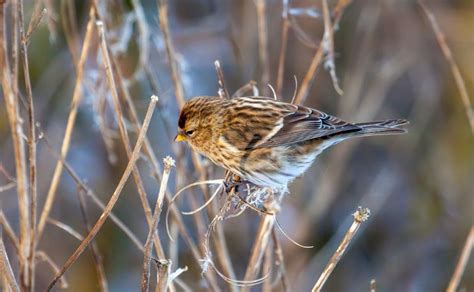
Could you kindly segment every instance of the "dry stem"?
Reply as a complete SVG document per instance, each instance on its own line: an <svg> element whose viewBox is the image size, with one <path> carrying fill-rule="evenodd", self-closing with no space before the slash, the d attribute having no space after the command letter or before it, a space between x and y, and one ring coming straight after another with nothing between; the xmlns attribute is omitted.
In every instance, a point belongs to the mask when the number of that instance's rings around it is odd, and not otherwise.
<svg viewBox="0 0 474 292"><path fill-rule="evenodd" d="M95 23L94 9L92 5L89 14L89 20L87 26L84 40L81 54L77 66L77 76L73 94L71 108L69 114L63 141L61 147L60 156L66 159L69 148L73 130L77 115L78 107L82 97L82 82L85 64L88 54L93 34L93 30ZM38 226L37 242L39 242L44 229L45 224L54 202L56 192L59 185L61 174L62 174L63 164L62 160L58 160L54 172L43 210L41 214Z"/></svg>
<svg viewBox="0 0 474 292"><path fill-rule="evenodd" d="M288 30L290 26L290 22L288 18L288 0L283 0L282 23L280 44L280 48L278 66L276 86L276 95L282 97L283 78L285 65L286 52L287 48Z"/></svg>
<svg viewBox="0 0 474 292"><path fill-rule="evenodd" d="M159 17L160 28L163 34L168 60L170 64L171 73L175 91L176 98L178 102L179 107L183 106L185 102L183 86L180 77L179 79L178 67L176 63L176 60L173 46L169 30L168 17L168 5L167 0L157 0L159 12L158 19Z"/></svg>
<svg viewBox="0 0 474 292"><path fill-rule="evenodd" d="M112 69L112 66L105 36L105 29L102 21L97 21L98 30L100 41L100 45L106 72L107 81L112 94L112 99L115 113L123 146L124 146L129 160L131 158L132 152L130 140L125 125L123 114L120 103L114 76ZM144 210L148 226L151 226L152 222L152 213L148 201L146 192L138 169L135 165L132 170L132 174L136 185L141 203ZM163 249L157 235L154 241L157 254L161 257L165 256L164 255Z"/></svg>
<svg viewBox="0 0 474 292"><path fill-rule="evenodd" d="M257 275L261 266L261 261L270 238L273 227L274 219L272 215L264 215L260 222L259 228L256 237L252 250L249 262L245 274L244 281L250 281L254 279ZM248 291L248 287L243 287L242 291Z"/></svg>
<svg viewBox="0 0 474 292"><path fill-rule="evenodd" d="M152 224L150 226L148 236L145 244L144 257L143 269L142 274L141 291L148 291L148 287L150 274L151 248L152 239L157 229L161 213L166 190L170 173L172 168L175 164L174 160L168 156L163 161L164 165L164 169L159 192L156 203L152 220ZM166 291L166 283L164 289L163 291Z"/></svg>
<svg viewBox="0 0 474 292"><path fill-rule="evenodd" d="M467 237L461 254L457 264L454 272L452 276L447 289L445 290L448 292L452 292L456 291L469 259L471 253L474 246L474 227L471 227L470 231Z"/></svg>
<svg viewBox="0 0 474 292"><path fill-rule="evenodd" d="M322 288L337 264L345 252L348 246L353 238L357 232L362 222L366 221L370 215L370 210L366 208L359 207L357 211L353 214L354 220L337 249L331 258L317 281L312 289L312 292L321 291Z"/></svg>
<svg viewBox="0 0 474 292"><path fill-rule="evenodd" d="M6 281L10 288L14 291L19 291L19 288L12 270L8 256L6 252L2 237L2 230L0 226L0 275L2 275L2 277L5 277ZM4 287L6 291L8 291L7 287Z"/></svg>
<svg viewBox="0 0 474 292"><path fill-rule="evenodd" d="M28 261L31 237L30 230L31 225L30 214L31 209L30 200L28 194L28 180L26 170L26 156L23 135L23 131L22 118L20 114L18 88L18 30L19 26L18 17L18 2L12 1L12 11L13 35L10 41L12 44L12 72L10 72L10 66L8 62L8 54L6 30L5 31L6 22L6 7L4 2L0 2L0 36L1 40L0 47L0 61L1 79L3 94L5 101L12 139L14 152L16 175L17 191L19 210L19 218L20 234L19 238L20 248L19 259L20 281L21 289L29 290L29 269Z"/></svg>
<svg viewBox="0 0 474 292"><path fill-rule="evenodd" d="M257 12L258 39L259 49L259 58L260 62L259 62L261 70L260 75L261 73L261 82L265 92L268 90L266 86L270 81L269 65L268 56L268 41L266 17L266 0L255 0Z"/></svg>
<svg viewBox="0 0 474 292"><path fill-rule="evenodd" d="M457 86L460 93L461 98L471 129L471 130L474 135L474 112L472 106L466 87L465 83L459 68L453 57L451 50L447 44L445 36L438 24L436 19L434 15L424 3L422 0L418 0L417 2L425 16L426 16L431 26L436 37L437 42L441 49L446 60L449 64Z"/></svg>
<svg viewBox="0 0 474 292"><path fill-rule="evenodd" d="M90 243L101 228L110 214L120 195L122 190L130 175L140 154L140 151L155 107L158 100L157 96L152 96L146 115L131 157L123 174L117 186L103 212L89 233L79 246L69 258L48 286L48 290L51 290L52 288L59 279L79 257L85 249Z"/></svg>
<svg viewBox="0 0 474 292"><path fill-rule="evenodd" d="M169 275L170 262L166 260L158 260L157 264L156 262L157 268L157 282L155 292L158 292L167 291Z"/></svg>
<svg viewBox="0 0 474 292"><path fill-rule="evenodd" d="M297 95L294 100L294 103L297 104L304 102L309 92L309 90L314 80L316 72L322 59L324 55L324 46L320 45L316 51L313 57L309 68L306 73ZM332 31L336 25L337 26L341 16L345 8L350 4L351 0L339 0L333 12L333 16L335 20L331 26Z"/></svg>
<svg viewBox="0 0 474 292"><path fill-rule="evenodd" d="M219 60L216 60L214 63L217 74L219 87L219 96L226 98L230 98L230 96L225 83L225 80L223 72L221 68Z"/></svg>

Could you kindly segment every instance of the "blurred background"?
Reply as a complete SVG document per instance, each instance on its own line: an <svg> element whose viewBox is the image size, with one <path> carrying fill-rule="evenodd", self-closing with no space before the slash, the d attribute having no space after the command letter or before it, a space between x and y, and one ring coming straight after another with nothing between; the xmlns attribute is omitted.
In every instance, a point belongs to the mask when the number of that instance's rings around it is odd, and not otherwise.
<svg viewBox="0 0 474 292"><path fill-rule="evenodd" d="M343 95L338 94L323 61L315 75L307 96L302 103L353 122L398 118L409 119L408 134L350 140L326 151L306 173L292 184L277 216L282 227L291 238L304 245L314 245L313 249L299 248L279 232L275 233L283 253L287 290L309 292L352 222L352 213L360 206L369 207L373 216L362 226L325 286L325 291L368 291L373 278L379 291L441 291L447 287L474 219L474 139L456 83L431 27L416 1L361 0L348 4L334 32L334 53L335 69ZM273 95L266 82L276 87L282 39L282 17L285 1L269 0L261 1L173 0L168 5L169 35L173 43L174 60L186 99L199 95L216 95L219 87L214 62L219 59L230 95L251 80L255 81L262 95ZM151 95L156 94L160 99L147 134L160 166L164 157L171 154L178 166L171 171L169 186L171 194L194 181L223 178L223 171L201 157L202 171L195 171L191 150L174 142L179 108L164 36L159 27L157 1L98 1L99 16L105 25L105 34L121 99L128 92L142 122ZM49 9L28 43L29 67L38 130L46 137L37 142L38 215L43 208L63 139L77 76L76 72L89 16L91 1L47 0L38 4ZM103 202L107 202L119 180L128 161L113 108L112 92L107 82L97 29L95 27L84 66L83 91L69 151L66 160L79 177ZM295 90L295 77L301 85L313 57L322 43L324 28L322 1L291 0L288 4L288 32L282 84L278 99L290 102ZM60 221L84 237L86 233L79 202L77 182L64 169L50 216L37 247L60 267L79 244L79 240L57 226ZM464 78L469 93L474 93L474 1L434 0L426 3L435 16ZM139 289L144 255L115 224L108 220L95 239L101 257L109 289L113 291L135 291ZM243 279L261 216L249 208L243 215L218 223L227 241L227 248L236 279ZM0 208L18 235L18 200L16 195L14 153L3 93L0 103L0 187L10 185L0 192ZM158 232L167 257L173 260L171 270L188 267L178 278L193 291L205 291L209 289L201 273L201 268L172 220L171 231L179 239L169 242L162 217ZM130 177L113 213L122 220L144 244L149 231L134 180ZM65 274L70 291L99 291L100 287L92 254L89 248ZM183 218L191 239L202 253L205 232L212 218L212 210ZM145 153L138 163L149 204L154 208L160 184ZM205 202L200 187L184 193L176 206L181 210L191 210ZM51 266L43 260L37 262L36 289L43 290L55 274ZM474 287L474 266L471 258L458 287L462 291L472 291ZM272 290L281 291L280 262L274 254L271 269ZM125 124L134 146L137 134L126 102L122 102ZM102 211L85 195L87 219L93 225ZM11 0L4 4L8 49L11 54ZM15 273L18 262L13 244L4 234L3 239ZM257 7L263 1L264 6L264 38L259 33ZM36 3L24 1L25 23L29 22ZM24 73L21 68L19 82L20 97L25 100ZM213 274L219 289L231 289L219 276ZM226 196L217 198L212 208L220 208ZM334 11L338 1L328 0L329 10ZM21 109L26 133L27 111ZM271 240L268 254L272 253L276 241ZM251 291L262 291L264 286L256 285Z"/></svg>

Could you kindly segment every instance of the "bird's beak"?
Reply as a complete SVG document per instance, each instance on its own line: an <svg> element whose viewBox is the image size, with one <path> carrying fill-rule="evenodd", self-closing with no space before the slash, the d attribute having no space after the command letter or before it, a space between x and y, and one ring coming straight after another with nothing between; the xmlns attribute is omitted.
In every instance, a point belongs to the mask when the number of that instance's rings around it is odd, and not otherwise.
<svg viewBox="0 0 474 292"><path fill-rule="evenodd" d="M178 133L175 138L174 140L177 142L181 142L185 140L185 136L183 134L179 133Z"/></svg>

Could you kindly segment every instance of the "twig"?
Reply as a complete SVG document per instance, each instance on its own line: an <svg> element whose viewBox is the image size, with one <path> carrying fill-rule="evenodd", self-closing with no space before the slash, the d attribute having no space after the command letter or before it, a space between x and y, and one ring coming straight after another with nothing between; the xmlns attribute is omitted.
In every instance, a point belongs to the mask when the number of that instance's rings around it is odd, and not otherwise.
<svg viewBox="0 0 474 292"><path fill-rule="evenodd" d="M10 182L10 183L0 186L0 193L7 191L16 187L16 183L14 182Z"/></svg>
<svg viewBox="0 0 474 292"><path fill-rule="evenodd" d="M470 230L470 231L467 237L462 251L457 264L454 272L451 278L447 289L445 290L448 292L452 292L456 291L457 287L458 287L468 262L471 253L474 247L474 225Z"/></svg>
<svg viewBox="0 0 474 292"><path fill-rule="evenodd" d="M7 219L4 214L2 210L0 210L0 227L3 227L3 229L8 237L10 238L10 240L15 248L17 253L18 254L20 250L20 246L19 241Z"/></svg>
<svg viewBox="0 0 474 292"><path fill-rule="evenodd" d="M416 0L421 9L424 14L429 21L435 35L438 43L446 60L449 64L457 86L460 93L461 98L471 129L471 130L474 135L474 113L473 109L466 87L465 83L459 68L456 62L453 57L451 50L447 44L445 36L438 24L436 19L434 15L425 4L423 0Z"/></svg>
<svg viewBox="0 0 474 292"><path fill-rule="evenodd" d="M82 98L82 79L83 79L85 63L87 58L93 35L93 30L95 23L94 8L91 6L90 12L81 54L77 66L77 74L76 81L73 93L71 108L69 114L65 132L60 152L60 156L64 158L67 157L73 130L77 115L78 107ZM63 164L62 160L58 160L53 175L47 196L40 218L38 226L37 243L39 242L44 229L45 224L54 202L55 196L60 180L63 168Z"/></svg>
<svg viewBox="0 0 474 292"><path fill-rule="evenodd" d="M252 80L245 84L235 91L233 95L231 97L233 98L238 97L242 97L248 91L252 91L252 95L254 96L258 96L258 89L256 85L257 83L254 81Z"/></svg>
<svg viewBox="0 0 474 292"><path fill-rule="evenodd" d="M249 281L253 280L256 276L261 266L262 257L267 246L269 241L274 222L275 222L272 215L264 215L260 222L259 228L254 243L252 250L250 259L245 274L244 281ZM241 291L248 291L248 287L244 287Z"/></svg>
<svg viewBox="0 0 474 292"><path fill-rule="evenodd" d="M130 115L131 120L136 131L139 131L141 124L138 118L138 115L127 87L122 77L121 71L115 59L113 53L110 56L117 74L117 77L121 91ZM187 229L180 212L175 205L170 206L172 215L175 219L182 236L189 247L190 248L194 258L198 264L202 257L200 254ZM149 139L145 137L144 147L144 151L147 158L151 165L154 176L160 182L162 178L162 173L161 168L155 155ZM215 285L215 280L210 274L206 274L206 279L214 289L217 290L217 286ZM166 198L169 203L172 196L170 191L166 189Z"/></svg>
<svg viewBox="0 0 474 292"><path fill-rule="evenodd" d="M171 74L172 79L174 86L176 98L178 103L179 107L183 106L185 102L183 85L179 76L178 68L176 62L175 54L169 30L168 15L168 5L167 0L157 0L159 10L159 14L158 16L161 30L163 34L168 60L170 64Z"/></svg>
<svg viewBox="0 0 474 292"><path fill-rule="evenodd" d="M169 270L171 263L167 260L161 259L156 262L157 270L157 282L155 290L155 292L158 292L167 291L169 279Z"/></svg>
<svg viewBox="0 0 474 292"><path fill-rule="evenodd" d="M52 269L54 273L57 273L59 271L59 267L54 262L44 251L39 250L36 254L37 265L40 261L43 261L47 263ZM68 282L67 282L65 277L62 277L60 280L61 285L59 286L63 289L67 289L68 287Z"/></svg>
<svg viewBox="0 0 474 292"><path fill-rule="evenodd" d="M75 230L70 226L64 223L59 221L52 218L48 218L47 221L49 223L55 226L64 231L73 237L80 241L82 241L84 238L79 232Z"/></svg>
<svg viewBox="0 0 474 292"><path fill-rule="evenodd" d="M311 86L314 80L316 72L324 54L324 46L320 45L316 51L313 57L310 65L306 73L299 90L293 102L296 104L303 103L308 94ZM333 13L335 20L331 28L332 29L337 26L341 16L344 10L351 2L351 0L339 0Z"/></svg>
<svg viewBox="0 0 474 292"><path fill-rule="evenodd" d="M77 174L67 162L56 153L53 150L50 143L49 143L47 138L43 133L43 138L48 148L57 158L62 160L64 167L76 184L76 185L84 190L86 195L90 197L95 204L103 211L105 209L105 205L98 197L93 190L86 185L79 177ZM144 248L143 245L135 234L111 211L110 216L111 220L126 234L140 251L143 251Z"/></svg>
<svg viewBox="0 0 474 292"><path fill-rule="evenodd" d="M3 97L5 101L13 145L16 172L17 192L19 211L19 223L20 233L19 237L20 247L20 251L18 259L19 263L20 285L21 289L29 290L29 269L28 260L31 236L30 235L31 220L30 215L31 206L28 194L28 180L26 170L26 158L22 118L20 112L18 101L18 30L19 26L18 17L18 1L12 1L12 36L10 40L12 47L12 69L11 73L8 61L7 39L5 27L6 15L6 7L4 2L0 2L0 36L1 40L0 47L0 60L1 80L3 92Z"/></svg>
<svg viewBox="0 0 474 292"><path fill-rule="evenodd" d="M112 99L117 122L118 123L121 140L127 154L128 159L130 159L132 154L131 144L125 124L123 113L121 107L115 80L114 74L112 70L112 66L105 35L105 29L102 21L97 21L98 30L100 42L100 46L105 67L107 81L112 94ZM148 201L146 192L138 169L135 165L132 170L132 175L136 185L148 225L151 226L152 222L152 212ZM154 240L156 251L159 257L163 257L164 254L162 246L157 236L156 235Z"/></svg>
<svg viewBox="0 0 474 292"><path fill-rule="evenodd" d="M353 214L354 220L337 249L331 258L317 281L313 287L312 292L318 291L319 292L322 288L330 275L341 258L342 257L351 241L357 232L361 224L369 218L370 214L370 209L366 208L359 207L357 211Z"/></svg>
<svg viewBox="0 0 474 292"><path fill-rule="evenodd" d="M327 70L329 70L333 85L334 88L339 95L343 95L343 91L340 87L338 79L336 73L336 68L334 58L334 27L331 22L331 18L330 13L328 6L327 0L322 0L323 5L324 29L324 33L323 37L322 46L326 54L326 58L324 66Z"/></svg>
<svg viewBox="0 0 474 292"><path fill-rule="evenodd" d="M290 22L288 18L289 0L283 0L282 21L281 35L280 42L280 50L279 55L278 66L276 86L276 96L282 96L283 80L284 71L285 67L285 61L287 46L288 34L288 30L290 26Z"/></svg>
<svg viewBox="0 0 474 292"><path fill-rule="evenodd" d="M268 32L266 20L266 0L254 0L256 5L257 13L258 40L259 50L259 62L261 73L260 71L261 77L261 82L265 93L269 90L265 87L270 81L269 65L268 54Z"/></svg>
<svg viewBox="0 0 474 292"><path fill-rule="evenodd" d="M2 275L2 277L5 277L8 284L10 288L14 291L20 291L11 267L11 265L7 254L5 248L3 241L2 234L2 230L0 227L0 275Z"/></svg>
<svg viewBox="0 0 474 292"><path fill-rule="evenodd" d="M289 287L289 283L287 277L284 258L283 252L279 241L276 232L276 231L273 227L272 232L272 238L273 240L276 257L276 265L279 266L279 275L276 279L278 280L281 276L281 282L283 291L285 292L290 291Z"/></svg>
<svg viewBox="0 0 474 292"><path fill-rule="evenodd" d="M123 174L116 188L103 212L89 233L79 246L69 258L48 286L48 290L51 290L52 288L58 280L79 257L101 228L110 214L121 193L121 192L131 173L140 154L140 151L155 107L158 99L156 96L152 96L146 115L131 157Z"/></svg>
<svg viewBox="0 0 474 292"><path fill-rule="evenodd" d="M31 200L29 213L30 221L30 236L28 260L28 269L29 269L27 282L30 290L34 290L35 270L35 246L37 227L37 158L36 123L32 89L29 70L27 39L24 30L23 0L18 0L19 21L21 42L20 46L22 58L24 80L25 84L28 107L28 141L27 139L29 156L29 184L31 195ZM33 14L33 19L36 17ZM31 27L31 22L29 26Z"/></svg>
<svg viewBox="0 0 474 292"><path fill-rule="evenodd" d="M105 275L105 270L103 264L102 256L100 252L96 242L92 241L89 247L92 253L94 259L97 276L99 280L100 288L102 292L105 292L109 290L108 287L107 279ZM85 190L79 187L77 193L82 217L87 234L90 232L91 227L88 219L86 209L87 211L86 203L84 199L84 194Z"/></svg>
<svg viewBox="0 0 474 292"><path fill-rule="evenodd" d="M264 257L262 271L264 275L270 275L263 281L262 290L264 292L271 292L272 290L272 278L271 276L272 264L274 260L273 258L274 254L273 253L272 242L269 242L267 247L264 253Z"/></svg>
<svg viewBox="0 0 474 292"><path fill-rule="evenodd" d="M219 96L229 99L230 97L229 93L226 86L225 81L224 75L222 70L220 64L219 60L215 60L215 62L214 63L217 74L219 87Z"/></svg>
<svg viewBox="0 0 474 292"><path fill-rule="evenodd" d="M31 19L29 23L25 38L26 40L26 44L28 44L30 39L32 35L36 30L39 25L40 25L46 14L48 12L46 8L43 8L39 14L38 16L38 10L41 4L41 1L36 1L34 11Z"/></svg>
<svg viewBox="0 0 474 292"><path fill-rule="evenodd" d="M169 156L163 160L164 165L164 169L159 192L155 206L152 223L149 228L148 236L145 244L144 257L142 276L141 287L142 292L148 291L149 287L150 268L151 254L151 245L153 237L157 229L161 213L166 190L170 173L172 168L175 164L174 160ZM166 291L166 282L165 286L163 291Z"/></svg>

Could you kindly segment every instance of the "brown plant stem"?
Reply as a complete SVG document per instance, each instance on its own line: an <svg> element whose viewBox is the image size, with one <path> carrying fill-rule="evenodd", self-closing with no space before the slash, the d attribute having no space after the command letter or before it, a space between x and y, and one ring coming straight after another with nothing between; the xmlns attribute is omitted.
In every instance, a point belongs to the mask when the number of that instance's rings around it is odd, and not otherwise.
<svg viewBox="0 0 474 292"><path fill-rule="evenodd" d="M448 292L455 292L461 280L463 274L465 270L471 253L474 247L474 226L472 226L466 240L460 256L458 261L454 272L449 282L449 284L446 290Z"/></svg>
<svg viewBox="0 0 474 292"><path fill-rule="evenodd" d="M157 267L157 282L155 292L167 291L168 285L169 274L170 262L166 260L160 260L156 263Z"/></svg>
<svg viewBox="0 0 474 292"><path fill-rule="evenodd" d="M89 49L91 45L93 33L93 29L95 24L95 10L92 5L89 12L89 17L81 53L77 66L77 75L72 100L71 107L68 118L65 132L61 148L60 156L66 159L69 148L73 130L77 115L78 107L82 98L82 83L84 72L85 63L88 55ZM53 175L46 199L44 206L42 210L39 222L36 243L38 243L42 235L46 221L48 217L55 199L56 192L59 185L60 180L63 168L63 164L62 160L58 160Z"/></svg>
<svg viewBox="0 0 474 292"><path fill-rule="evenodd" d="M97 244L95 241L91 241L90 247L89 247L93 256L96 271L100 286L100 290L104 292L109 291L108 287L107 278L106 278L102 255L101 255ZM87 233L90 233L91 226L87 216L87 211L86 203L84 198L84 194L85 190L84 190L79 187L77 193L83 222Z"/></svg>
<svg viewBox="0 0 474 292"><path fill-rule="evenodd" d="M28 192L28 179L26 171L26 158L22 119L20 115L18 88L18 30L19 26L18 21L18 2L12 1L12 26L13 35L10 41L12 44L12 73L10 70L10 66L8 62L8 51L6 31L6 7L4 2L0 2L0 59L1 81L3 92L12 139L14 154L16 174L17 192L19 208L19 223L20 233L19 237L20 249L18 260L19 261L20 287L23 290L29 290L29 282L28 284L29 275L28 260L31 236L30 238L30 231L31 223L30 216L31 207Z"/></svg>
<svg viewBox="0 0 474 292"><path fill-rule="evenodd" d="M168 156L163 161L164 165L164 169L160 187L156 202L152 220L152 224L150 225L149 230L148 236L145 244L144 251L144 257L141 286L141 291L143 292L148 291L149 287L150 270L151 252L151 245L153 237L157 229L162 209L164 199L167 187L169 176L172 168L175 164L174 160ZM165 289L161 291L166 291L166 283L164 288ZM158 260L164 260L163 258Z"/></svg>
<svg viewBox="0 0 474 292"><path fill-rule="evenodd" d="M29 69L27 38L25 34L24 27L23 4L23 0L18 0L19 22L20 37L21 39L20 47L23 67L23 72L27 98L28 108L28 135L29 173L29 178L30 196L31 200L29 213L30 221L30 234L31 238L29 243L28 266L28 277L27 282L30 289L34 291L35 269L35 245L37 226L36 218L37 206L37 159L36 150L37 146L36 141L36 124L32 90Z"/></svg>
<svg viewBox="0 0 474 292"><path fill-rule="evenodd" d="M447 44L445 36L438 24L436 19L434 15L425 4L423 0L417 0L418 5L420 6L421 10L428 20L435 35L438 43L447 62L448 62L457 86L460 93L461 98L471 130L474 135L474 113L473 109L466 87L465 82L460 71L459 67L456 62L448 45Z"/></svg>
<svg viewBox="0 0 474 292"><path fill-rule="evenodd" d="M169 30L168 15L168 4L167 0L157 0L159 12L158 16L160 27L164 37L166 50L169 63L170 63L171 75L174 86L176 98L178 102L179 107L183 106L185 102L183 85L179 76L178 67L176 61L173 44L171 38Z"/></svg>
<svg viewBox="0 0 474 292"><path fill-rule="evenodd" d="M19 254L20 248L20 246L19 241L5 215L1 209L0 212L0 227L3 227L3 230L6 234L10 240L13 244L14 247L17 254Z"/></svg>
<svg viewBox="0 0 474 292"><path fill-rule="evenodd" d="M261 266L261 262L266 248L268 244L270 238L274 223L274 217L271 215L265 215L260 221L259 228L254 243L249 261L244 278L244 281L249 281L254 280L258 274ZM249 287L243 287L242 291L248 291Z"/></svg>
<svg viewBox="0 0 474 292"><path fill-rule="evenodd" d="M261 79L261 85L263 89L265 95L268 91L267 84L269 84L270 80L268 49L268 32L266 20L266 0L254 0L255 2L257 13L258 42L259 48L259 60Z"/></svg>
<svg viewBox="0 0 474 292"><path fill-rule="evenodd" d="M290 22L288 16L288 0L283 0L282 21L281 35L280 42L280 50L279 55L277 75L276 86L276 95L281 98L282 95L283 81L285 65L285 60L287 48L288 32L290 26Z"/></svg>
<svg viewBox="0 0 474 292"><path fill-rule="evenodd" d="M127 157L130 160L132 153L131 144L125 124L123 114L121 107L112 66L105 35L105 29L102 21L97 21L101 52L103 57L108 85L111 92L114 110L119 128L120 135L122 143L126 151ZM132 175L137 188L140 200L144 211L148 226L151 226L152 222L152 213L147 197L147 195L138 169L135 165L132 170ZM164 257L164 252L161 243L156 235L154 240L156 251L159 257Z"/></svg>
<svg viewBox="0 0 474 292"><path fill-rule="evenodd" d="M303 103L309 93L309 90L314 80L316 72L323 58L324 54L324 45L320 44L313 57L310 65L304 77L303 81L297 94L294 100L294 104L298 104ZM333 30L335 26L337 26L345 8L353 1L351 0L339 0L335 8L332 13L335 20L332 25L330 29Z"/></svg>
<svg viewBox="0 0 474 292"><path fill-rule="evenodd" d="M217 74L219 87L219 96L229 99L230 97L229 93L226 86L225 81L224 75L220 64L219 60L215 60L215 62L214 63Z"/></svg>
<svg viewBox="0 0 474 292"><path fill-rule="evenodd" d="M97 234L109 216L119 197L123 188L129 177L134 167L136 162L139 157L142 145L149 126L154 109L158 100L157 96L152 96L146 115L131 157L123 174L117 186L109 200L103 212L86 237L57 273L48 286L47 291L51 290L55 284L59 279L79 257Z"/></svg>
<svg viewBox="0 0 474 292"><path fill-rule="evenodd" d="M14 291L20 291L17 283L7 254L5 248L3 241L2 234L2 230L0 226L0 275L6 279L6 282L11 290ZM8 287L4 287L6 291L8 291Z"/></svg>
<svg viewBox="0 0 474 292"><path fill-rule="evenodd" d="M333 255L324 269L322 273L313 287L311 292L319 292L322 288L346 250L355 235L359 229L360 225L367 220L370 215L370 209L358 207L360 208L353 214L354 220L352 224L349 228L337 249Z"/></svg>

